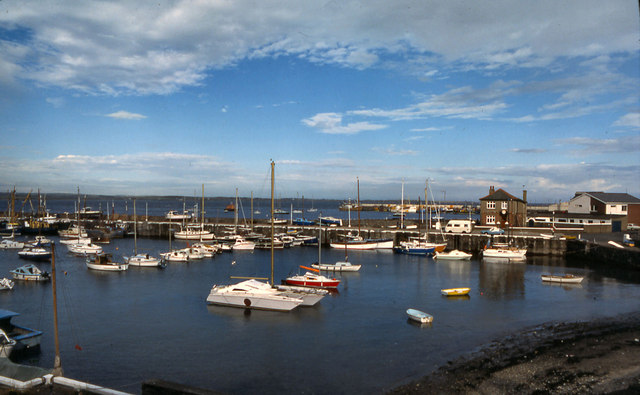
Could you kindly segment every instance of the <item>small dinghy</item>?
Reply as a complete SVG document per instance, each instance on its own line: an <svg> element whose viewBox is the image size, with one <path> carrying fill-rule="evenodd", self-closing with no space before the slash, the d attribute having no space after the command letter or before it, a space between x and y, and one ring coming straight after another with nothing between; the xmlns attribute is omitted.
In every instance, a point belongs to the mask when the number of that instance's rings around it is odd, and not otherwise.
<svg viewBox="0 0 640 395"><path fill-rule="evenodd" d="M422 323L431 323L433 320L433 316L427 313L414 309L409 309L405 310L409 318L410 319L417 322Z"/></svg>
<svg viewBox="0 0 640 395"><path fill-rule="evenodd" d="M545 282L551 282L564 283L577 284L582 283L583 277L577 276L570 274L559 275L543 274L540 279Z"/></svg>
<svg viewBox="0 0 640 395"><path fill-rule="evenodd" d="M445 296L461 296L468 295L470 291L470 288L464 287L460 288L443 289L441 290L441 294Z"/></svg>

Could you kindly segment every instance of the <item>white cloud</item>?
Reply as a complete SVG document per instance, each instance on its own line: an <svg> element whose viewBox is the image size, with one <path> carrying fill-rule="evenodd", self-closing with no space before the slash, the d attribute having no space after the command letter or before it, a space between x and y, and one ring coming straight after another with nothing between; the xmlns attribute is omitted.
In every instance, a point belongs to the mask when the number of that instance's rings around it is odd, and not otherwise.
<svg viewBox="0 0 640 395"><path fill-rule="evenodd" d="M613 125L623 127L628 127L636 129L640 129L640 112L635 112L633 113L629 113L625 115L616 121L615 121Z"/></svg>
<svg viewBox="0 0 640 395"><path fill-rule="evenodd" d="M374 124L367 122L359 122L349 123L345 125L342 124L343 115L336 113L319 113L310 118L304 119L301 121L307 126L318 129L323 133L328 134L356 134L363 131L370 131L382 129L387 127L386 125Z"/></svg>
<svg viewBox="0 0 640 395"><path fill-rule="evenodd" d="M43 84L95 94L167 94L188 86L200 85L209 71L232 66L243 59L285 55L299 57L308 61L361 69L383 64L402 58L421 57L426 64L413 63L412 68L426 78L432 77L443 62L464 69L496 70L501 68L549 66L555 59L569 57L598 58L613 54L637 52L637 5L632 2L573 1L560 3L551 1L528 2L490 1L452 3L432 0L418 3L408 0L391 3L382 1L367 2L366 7L359 1L323 2L284 1L277 4L245 1L223 2L165 1L141 7L128 1L89 1L79 3L72 1L57 2L48 7L34 7L30 2L1 2L0 22L6 27L30 30L31 36L21 42L1 42L3 54L12 46L11 56L3 56L0 62L0 80L28 79Z"/></svg>
<svg viewBox="0 0 640 395"><path fill-rule="evenodd" d="M575 137L556 140L560 144L581 147L573 152L582 155L593 155L615 153L620 153L618 154L640 152L640 135L636 135L634 136L623 137L612 139L599 139L583 137Z"/></svg>
<svg viewBox="0 0 640 395"><path fill-rule="evenodd" d="M132 113L125 111L120 111L109 114L104 115L115 119L136 120L139 120L147 118L146 116L140 114Z"/></svg>

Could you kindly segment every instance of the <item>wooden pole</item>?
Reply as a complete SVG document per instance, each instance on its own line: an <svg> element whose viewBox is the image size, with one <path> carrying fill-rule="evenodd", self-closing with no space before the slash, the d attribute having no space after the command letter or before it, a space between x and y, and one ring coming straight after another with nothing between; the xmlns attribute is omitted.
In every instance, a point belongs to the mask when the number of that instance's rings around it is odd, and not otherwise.
<svg viewBox="0 0 640 395"><path fill-rule="evenodd" d="M57 300L56 279L55 256L55 244L53 241L51 244L52 266L52 284L53 302L54 324L54 331L55 353L54 366L52 374L55 376L62 376L63 374L61 363L59 343L58 328Z"/></svg>

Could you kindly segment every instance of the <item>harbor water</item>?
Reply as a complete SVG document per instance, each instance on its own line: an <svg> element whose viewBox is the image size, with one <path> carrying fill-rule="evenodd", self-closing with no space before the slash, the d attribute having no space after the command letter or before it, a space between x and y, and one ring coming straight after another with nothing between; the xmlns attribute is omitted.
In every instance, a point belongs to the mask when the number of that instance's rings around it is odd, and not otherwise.
<svg viewBox="0 0 640 395"><path fill-rule="evenodd" d="M510 335L521 329L552 321L578 321L636 311L640 297L640 274L586 269L578 262L570 262L562 258L532 257L525 263L484 262L479 260L447 262L384 251L349 251L350 262L363 265L360 272L335 275L342 280L338 292L326 297L318 305L289 312L249 311L205 304L211 285L235 282L230 276L270 277L270 251L221 253L214 258L188 263L171 263L164 269L133 267L122 273L88 271L82 258L70 255L64 245L56 244L58 303L62 366L67 377L133 393L139 392L143 381L156 378L231 393L253 394L276 393L379 393L422 376L494 339ZM19 362L48 368L53 367L54 349L51 283L17 283L12 291L0 291L0 306L21 314L12 322L44 331L40 352ZM275 251L275 278L277 282L318 260L317 247L297 247ZM580 285L553 285L541 282L541 273L570 273L586 277ZM0 251L0 277L10 277L9 271L28 262L19 259L15 250ZM117 260L133 252L134 238L124 238L103 246ZM169 249L169 240L138 239L138 250L156 255ZM434 316L432 325L417 325L407 319L406 308L420 309ZM471 287L470 297L448 298L440 295L441 288ZM333 262L344 258L344 251L322 248L322 262ZM40 267L49 271L51 263L36 263ZM173 240L173 248L187 245Z"/></svg>

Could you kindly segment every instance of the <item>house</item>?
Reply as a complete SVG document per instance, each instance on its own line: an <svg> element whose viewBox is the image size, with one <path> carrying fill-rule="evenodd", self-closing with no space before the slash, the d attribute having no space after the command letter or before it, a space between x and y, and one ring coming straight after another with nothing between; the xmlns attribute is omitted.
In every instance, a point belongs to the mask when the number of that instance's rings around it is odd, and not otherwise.
<svg viewBox="0 0 640 395"><path fill-rule="evenodd" d="M626 193L585 192L577 192L574 197L568 203L567 213L609 215L620 217L613 220L612 227L612 232L626 230L628 223L640 224L640 199Z"/></svg>
<svg viewBox="0 0 640 395"><path fill-rule="evenodd" d="M496 226L503 228L509 227L521 227L526 226L527 212L527 204L526 200L527 196L526 189L523 193L523 198L521 199L512 195L501 189L495 190L494 186L490 186L489 193L487 196L480 198L480 219L481 225Z"/></svg>

